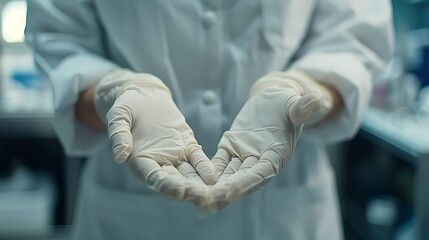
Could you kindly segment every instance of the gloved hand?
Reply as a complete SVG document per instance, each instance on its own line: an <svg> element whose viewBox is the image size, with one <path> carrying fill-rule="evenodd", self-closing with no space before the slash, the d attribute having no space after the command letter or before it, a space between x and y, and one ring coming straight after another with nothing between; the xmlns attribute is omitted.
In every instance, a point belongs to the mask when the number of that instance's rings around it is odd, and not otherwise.
<svg viewBox="0 0 429 240"><path fill-rule="evenodd" d="M280 172L291 157L303 126L307 122L314 124L326 117L333 105L332 97L327 89L303 73L297 72L284 73L280 72L274 72L258 80L251 89L250 98L245 104L235 119L230 130L225 132L218 146L218 150L212 161L220 177L217 183L212 186L212 195L208 210L215 211L259 188Z"/></svg>
<svg viewBox="0 0 429 240"><path fill-rule="evenodd" d="M166 85L159 79L152 75L146 74L139 74L126 70L118 70L103 78L97 86L94 99L96 108L99 115L105 122L112 147L114 157L117 163L127 162L131 171L151 189L174 199L191 201L198 205L202 206L207 203L208 193L208 184L214 184L217 179L214 166L204 153L194 137L193 132L176 106Z"/></svg>

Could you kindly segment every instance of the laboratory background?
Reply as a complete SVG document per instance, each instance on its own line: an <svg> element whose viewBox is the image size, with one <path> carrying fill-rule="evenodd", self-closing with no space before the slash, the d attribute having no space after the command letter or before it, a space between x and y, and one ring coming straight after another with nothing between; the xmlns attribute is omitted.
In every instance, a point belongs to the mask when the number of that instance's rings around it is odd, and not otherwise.
<svg viewBox="0 0 429 240"><path fill-rule="evenodd" d="M367 111L360 130L353 140L329 147L332 163L336 171L345 239L415 239L419 236L429 240L429 0L392 0L395 26L395 53L384 73L375 79L371 105ZM68 239L79 183L79 176L86 159L66 156L55 134L51 121L53 114L52 94L49 84L34 68L32 51L23 43L26 13L26 2L22 0L0 0L1 25L0 56L0 239Z"/></svg>

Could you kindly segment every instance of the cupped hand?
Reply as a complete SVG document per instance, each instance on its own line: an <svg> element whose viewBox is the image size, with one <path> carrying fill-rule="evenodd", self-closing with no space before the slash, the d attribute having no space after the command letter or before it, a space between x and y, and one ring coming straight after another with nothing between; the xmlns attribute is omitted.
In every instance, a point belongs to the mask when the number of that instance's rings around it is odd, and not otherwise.
<svg viewBox="0 0 429 240"><path fill-rule="evenodd" d="M212 160L220 177L216 184L211 187L211 199L207 209L212 211L216 211L256 190L265 184L282 170L291 157L304 123L317 111L322 107L323 102L320 96L311 93L303 95L301 88L290 87L288 88L268 88L250 98L243 107L234 121L230 130L225 132L218 146L218 150Z"/></svg>
<svg viewBox="0 0 429 240"><path fill-rule="evenodd" d="M99 115L104 118L112 147L114 158L118 163L127 162L132 173L145 183L147 187L154 191L165 195L173 199L179 200L190 201L202 207L207 205L210 190L208 186L216 182L217 178L214 166L204 153L196 140L192 131L174 102L168 89L158 78L148 74L136 74L128 72L116 72L100 83L95 101Z"/></svg>

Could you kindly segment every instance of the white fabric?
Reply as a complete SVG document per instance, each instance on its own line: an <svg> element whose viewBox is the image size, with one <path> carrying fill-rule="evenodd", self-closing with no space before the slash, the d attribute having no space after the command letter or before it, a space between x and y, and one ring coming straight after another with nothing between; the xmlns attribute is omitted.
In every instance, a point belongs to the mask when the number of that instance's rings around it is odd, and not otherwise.
<svg viewBox="0 0 429 240"><path fill-rule="evenodd" d="M115 173L126 173L128 170L125 165L118 165L112 161L106 161L107 153L89 161L88 165L83 174L80 190L80 197L78 205L72 239L84 240L101 239L181 239L234 240L241 239L245 240L310 239L342 239L340 217L337 207L336 184L330 168L326 160L324 152L317 152L318 160L311 163L296 161L314 156L314 152L302 151L309 147L314 147L309 143L300 141L295 156L288 164L284 172L279 176L271 180L266 186L222 210L215 214L209 214L200 210L195 206L187 202L171 201L162 196L150 192L127 188L127 184L132 184L135 188L135 179L131 176L123 175L127 182L122 186L112 187L98 180L100 176L109 172L100 173L100 167L106 168L110 165L121 167ZM303 175L293 171L304 171L308 163L322 170L323 176L313 175L310 183L302 179ZM111 148L106 141L105 150Z"/></svg>
<svg viewBox="0 0 429 240"><path fill-rule="evenodd" d="M372 78L384 65L391 55L392 37L389 1L287 0L185 1L82 0L28 0L27 42L36 50L36 62L54 86L59 137L68 153L95 153L86 172L77 217L78 239L119 239L133 239L133 233L143 237L160 228L166 238L193 236L200 234L211 237L225 234L225 239L276 239L339 239L341 235L331 171L323 145L351 138L357 129L369 98ZM93 147L94 139L89 131L70 131L77 128L73 107L81 88L69 87L79 85L80 79L88 79L88 83L97 81L92 73L106 73L112 70L111 66L127 68L137 72L153 74L163 80L172 93L173 98L207 154L212 156L224 131L228 129L247 98L250 88L257 79L272 71L301 70L316 80L326 82L338 89L345 102L345 109L332 121L316 127L304 129L293 156L285 169L264 188L233 204L211 217L215 218L214 222L199 221L176 229L170 219L177 220L188 210L178 205L168 205L131 176L127 167L114 163L107 135L94 136L101 143L98 148ZM103 189L109 192L123 192L124 201L131 204L118 204L118 199L96 195ZM81 55L92 63L79 64L77 60ZM164 224L167 220L173 230L167 232ZM116 205L121 211L112 212ZM76 63L67 67L67 61ZM142 219L135 222L126 219ZM140 197L147 200L140 203ZM87 185L95 186L88 190ZM163 205L167 211L161 211Z"/></svg>
<svg viewBox="0 0 429 240"><path fill-rule="evenodd" d="M207 184L213 184L217 179L213 165L201 149L194 137L193 132L172 100L170 91L160 79L148 74L137 74L127 70L117 70L105 76L98 84L94 96L95 106L100 117L105 121L115 160L119 163L127 162L130 167L131 172L144 182L151 190L164 194L173 199L191 201L200 206L204 207L207 203L209 193Z"/></svg>

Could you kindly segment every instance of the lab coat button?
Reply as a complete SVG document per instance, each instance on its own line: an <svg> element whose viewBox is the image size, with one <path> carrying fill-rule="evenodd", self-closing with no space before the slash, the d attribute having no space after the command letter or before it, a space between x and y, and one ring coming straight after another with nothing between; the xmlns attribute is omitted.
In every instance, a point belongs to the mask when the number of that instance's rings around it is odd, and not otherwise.
<svg viewBox="0 0 429 240"><path fill-rule="evenodd" d="M217 18L216 14L215 13L211 11L206 11L208 12L205 12L202 18L204 26L206 27L210 27L216 22Z"/></svg>
<svg viewBox="0 0 429 240"><path fill-rule="evenodd" d="M216 92L215 92L211 90L208 90L203 93L203 102L208 105L211 104L215 103L218 97L217 96Z"/></svg>

